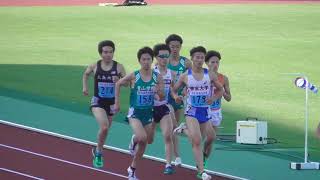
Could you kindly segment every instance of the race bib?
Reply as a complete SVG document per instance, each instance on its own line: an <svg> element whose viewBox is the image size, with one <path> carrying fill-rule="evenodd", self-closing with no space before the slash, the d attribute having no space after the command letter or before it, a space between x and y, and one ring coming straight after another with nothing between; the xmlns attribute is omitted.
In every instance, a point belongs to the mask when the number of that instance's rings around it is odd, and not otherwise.
<svg viewBox="0 0 320 180"><path fill-rule="evenodd" d="M153 104L153 96L147 95L138 95L137 98L137 105L140 106L152 106Z"/></svg>
<svg viewBox="0 0 320 180"><path fill-rule="evenodd" d="M216 109L221 107L221 99L222 98L216 100L216 102L215 100L211 106L211 108L212 108Z"/></svg>
<svg viewBox="0 0 320 180"><path fill-rule="evenodd" d="M99 91L98 95L103 98L113 98L114 96L114 83L100 82L98 82L98 87Z"/></svg>
<svg viewBox="0 0 320 180"><path fill-rule="evenodd" d="M154 87L146 86L148 87L138 87L137 90L137 103L136 101L137 106L153 106L154 102L154 98L155 92L154 94L155 90Z"/></svg>
<svg viewBox="0 0 320 180"><path fill-rule="evenodd" d="M206 101L207 97L206 99L207 96L195 95L197 96L191 96L191 105L197 107L206 105Z"/></svg>

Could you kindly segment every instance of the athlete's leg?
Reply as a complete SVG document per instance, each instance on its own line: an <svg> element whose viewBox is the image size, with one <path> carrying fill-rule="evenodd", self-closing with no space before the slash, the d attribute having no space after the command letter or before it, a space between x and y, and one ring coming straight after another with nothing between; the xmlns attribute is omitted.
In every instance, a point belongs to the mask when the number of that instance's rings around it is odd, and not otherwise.
<svg viewBox="0 0 320 180"><path fill-rule="evenodd" d="M156 131L156 124L158 123L152 122L151 124L151 128L149 134L147 134L147 140L148 144L152 144L154 140L154 136Z"/></svg>
<svg viewBox="0 0 320 180"><path fill-rule="evenodd" d="M137 150L133 158L131 165L132 168L136 168L137 166L138 161L141 160L145 150L147 142L147 133L140 120L133 118L129 118L129 122L135 136L133 141L137 144ZM151 130L151 124L149 124L150 128Z"/></svg>
<svg viewBox="0 0 320 180"><path fill-rule="evenodd" d="M195 158L195 159L198 169L199 172L203 172L204 171L203 162L203 157L201 145L201 135L200 126L198 120L193 117L187 116L186 117L186 121L189 132L189 140L191 140L193 153Z"/></svg>
<svg viewBox="0 0 320 180"><path fill-rule="evenodd" d="M163 117L160 122L160 127L162 132L163 138L164 136L165 150L165 155L167 163L167 164L171 164L173 148L172 136L173 134L173 127L171 118L169 114L164 116Z"/></svg>
<svg viewBox="0 0 320 180"><path fill-rule="evenodd" d="M179 123L182 111L182 109L176 109L174 112L176 122L177 122L178 125Z"/></svg>
<svg viewBox="0 0 320 180"><path fill-rule="evenodd" d="M173 136L173 151L176 158L175 163L177 165L181 165L181 161L179 147L178 135L176 134L174 135ZM177 127L179 123L182 110L183 109L177 109L175 110L174 111L174 119L172 119L173 123L173 128L176 128Z"/></svg>
<svg viewBox="0 0 320 180"><path fill-rule="evenodd" d="M210 127L210 129L203 132L206 132L205 137L207 137L207 139L204 145L204 153L205 159L209 157L210 156L214 141L215 141L217 134L218 130L218 126L221 124L222 118L222 113L221 109L217 110L210 110L210 114L211 120L210 118L209 123L212 128L212 130ZM211 143L210 139L213 138L212 142Z"/></svg>
<svg viewBox="0 0 320 180"><path fill-rule="evenodd" d="M204 165L206 165L206 161L209 156L210 156L214 140L216 139L216 130L212 125L210 121L205 122L207 123L202 123L200 126L200 128L202 133L202 137L206 137L204 144L203 152L204 160Z"/></svg>
<svg viewBox="0 0 320 180"><path fill-rule="evenodd" d="M147 137L147 144L152 144L154 139L154 136L156 128L155 123L151 123L146 125L145 124L144 129L145 130Z"/></svg>
<svg viewBox="0 0 320 180"><path fill-rule="evenodd" d="M97 168L102 168L104 164L104 162L102 154L103 146L105 142L108 132L110 125L112 121L112 116L108 117L106 111L103 109L99 107L92 107L92 112L99 125L99 129L97 137L97 147L92 150L93 158L93 166Z"/></svg>
<svg viewBox="0 0 320 180"><path fill-rule="evenodd" d="M99 107L92 107L92 112L99 125L98 137L96 138L98 139L97 144L97 151L102 152L103 148L103 146L105 142L109 128L111 125L112 120L112 116L107 116L107 114L105 110Z"/></svg>
<svg viewBox="0 0 320 180"><path fill-rule="evenodd" d="M175 111L172 105L170 104L168 104L168 107L170 111L170 115L173 127L173 129L177 127L178 125L175 114ZM178 144L178 142L177 135L173 135L172 139L173 143L173 151L175 156L178 157L179 157Z"/></svg>

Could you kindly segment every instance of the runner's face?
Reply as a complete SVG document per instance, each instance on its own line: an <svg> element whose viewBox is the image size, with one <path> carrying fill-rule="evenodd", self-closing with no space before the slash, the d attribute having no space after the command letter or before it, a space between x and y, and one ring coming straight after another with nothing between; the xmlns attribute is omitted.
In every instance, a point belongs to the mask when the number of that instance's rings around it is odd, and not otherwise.
<svg viewBox="0 0 320 180"><path fill-rule="evenodd" d="M199 68L202 67L205 60L205 54L202 52L195 52L192 56L191 58L194 66Z"/></svg>
<svg viewBox="0 0 320 180"><path fill-rule="evenodd" d="M159 66L164 67L166 67L168 62L168 57L169 59L170 54L168 50L160 50L158 56L156 56L157 61L159 65Z"/></svg>
<svg viewBox="0 0 320 180"><path fill-rule="evenodd" d="M181 45L179 41L170 41L169 43L169 47L171 51L171 53L174 57L175 56L179 55L181 49Z"/></svg>
<svg viewBox="0 0 320 180"><path fill-rule="evenodd" d="M143 54L142 54L140 59L139 60L140 66L141 64L141 69L147 70L151 69L152 59L151 55L147 53Z"/></svg>
<svg viewBox="0 0 320 180"><path fill-rule="evenodd" d="M218 57L214 56L212 57L207 61L209 62L206 62L207 65L209 69L213 69L216 73L217 72L219 68L220 60Z"/></svg>
<svg viewBox="0 0 320 180"><path fill-rule="evenodd" d="M101 55L102 59L106 62L108 62L112 61L114 53L113 48L109 46L105 46L102 48L102 52Z"/></svg>

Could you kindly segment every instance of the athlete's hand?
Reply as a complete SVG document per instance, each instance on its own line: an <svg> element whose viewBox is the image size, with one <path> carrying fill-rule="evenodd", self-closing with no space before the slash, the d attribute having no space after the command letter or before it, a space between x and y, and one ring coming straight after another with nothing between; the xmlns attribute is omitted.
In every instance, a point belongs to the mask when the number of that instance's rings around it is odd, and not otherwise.
<svg viewBox="0 0 320 180"><path fill-rule="evenodd" d="M160 101L160 98L158 94L155 94L154 96L155 100Z"/></svg>
<svg viewBox="0 0 320 180"><path fill-rule="evenodd" d="M88 89L87 88L83 88L83 90L82 91L84 96L88 96L89 94Z"/></svg>
<svg viewBox="0 0 320 180"><path fill-rule="evenodd" d="M206 104L211 105L212 105L215 100L215 98L214 97L210 97L206 99Z"/></svg>
<svg viewBox="0 0 320 180"><path fill-rule="evenodd" d="M183 101L183 97L181 96L175 96L174 99L177 104L181 104Z"/></svg>
<svg viewBox="0 0 320 180"><path fill-rule="evenodd" d="M112 76L112 79L115 84L120 78L117 76Z"/></svg>
<svg viewBox="0 0 320 180"><path fill-rule="evenodd" d="M120 105L117 101L114 106L114 112L117 113L120 111Z"/></svg>

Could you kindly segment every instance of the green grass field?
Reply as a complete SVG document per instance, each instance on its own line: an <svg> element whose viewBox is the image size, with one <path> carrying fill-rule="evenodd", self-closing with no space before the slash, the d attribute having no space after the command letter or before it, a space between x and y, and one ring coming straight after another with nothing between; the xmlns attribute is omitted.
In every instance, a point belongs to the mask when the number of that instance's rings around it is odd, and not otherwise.
<svg viewBox="0 0 320 180"><path fill-rule="evenodd" d="M115 59L124 64L128 73L139 67L136 56L136 50L145 45L152 46L157 43L163 42L167 35L174 33L182 35L184 39L182 54L188 57L190 47L202 45L209 49L215 49L222 53L221 71L229 76L233 98L232 103L223 103L224 113L224 119L222 133L234 133L236 126L235 121L250 117L257 117L268 122L269 137L278 139L280 147L303 147L304 113L304 91L293 86L294 76L287 76L280 73L300 72L306 73L314 84L320 84L319 68L320 48L320 8L319 4L281 5L214 5L127 7L116 8L106 7L0 7L0 95L11 96L83 113L89 113L88 109L89 97L82 97L82 73L86 65L92 63L98 59L97 44L100 40L111 39L116 43L116 52ZM315 138L314 131L320 119L320 95L310 94L309 112L310 148L319 149L320 145L319 140ZM128 105L122 105L122 113L117 120L121 122ZM122 98L123 104L128 104L128 99L123 93ZM320 151L314 155L320 158Z"/></svg>

